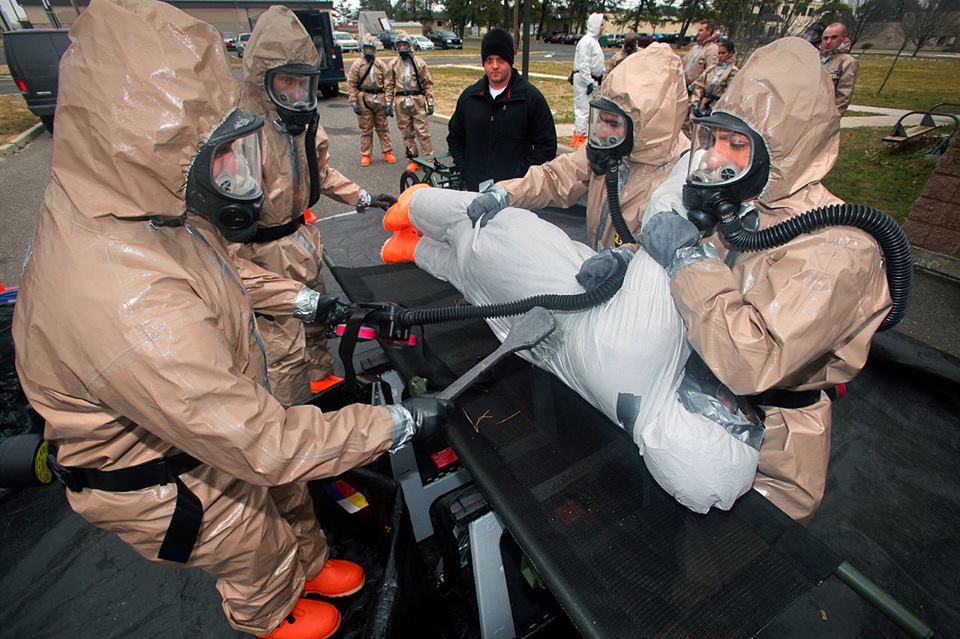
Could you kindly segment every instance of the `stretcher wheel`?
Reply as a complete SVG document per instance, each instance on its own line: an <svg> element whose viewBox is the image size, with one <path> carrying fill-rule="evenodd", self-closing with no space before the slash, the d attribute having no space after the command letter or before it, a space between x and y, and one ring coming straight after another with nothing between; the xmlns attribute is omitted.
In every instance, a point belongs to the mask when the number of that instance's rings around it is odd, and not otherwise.
<svg viewBox="0 0 960 639"><path fill-rule="evenodd" d="M7 488L12 488L51 483L53 476L47 462L47 457L50 452L49 443L43 439L41 435L32 433L7 437L0 441L0 486Z"/></svg>
<svg viewBox="0 0 960 639"><path fill-rule="evenodd" d="M408 188L413 185L420 183L419 176L415 172L406 170L401 174L400 181L400 193L402 193Z"/></svg>

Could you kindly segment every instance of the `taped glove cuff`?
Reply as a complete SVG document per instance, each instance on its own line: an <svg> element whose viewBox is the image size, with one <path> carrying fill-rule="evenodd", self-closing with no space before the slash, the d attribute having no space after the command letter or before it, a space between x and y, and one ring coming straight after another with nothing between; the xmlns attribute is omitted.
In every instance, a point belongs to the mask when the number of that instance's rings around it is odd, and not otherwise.
<svg viewBox="0 0 960 639"><path fill-rule="evenodd" d="M362 189L358 200L356 204L356 208L357 212L362 212L369 207L372 201L372 196L364 189Z"/></svg>
<svg viewBox="0 0 960 639"><path fill-rule="evenodd" d="M311 322L315 321L316 316L321 296L320 293L308 287L303 287L298 293L294 302L293 317L301 320L305 322Z"/></svg>
<svg viewBox="0 0 960 639"><path fill-rule="evenodd" d="M680 247L675 253L674 258L667 270L670 277L682 269L704 259L719 259L718 252L712 242L707 242L693 247Z"/></svg>
<svg viewBox="0 0 960 639"><path fill-rule="evenodd" d="M400 405L386 405L387 408L393 421L393 435L391 447L389 451L394 452L408 443L412 438L415 432L415 424L414 419L409 410Z"/></svg>

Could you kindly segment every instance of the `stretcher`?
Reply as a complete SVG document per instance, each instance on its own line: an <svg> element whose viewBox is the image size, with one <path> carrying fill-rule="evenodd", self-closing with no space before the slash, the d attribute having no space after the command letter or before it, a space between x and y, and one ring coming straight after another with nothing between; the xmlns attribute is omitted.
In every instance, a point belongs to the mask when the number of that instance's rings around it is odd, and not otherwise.
<svg viewBox="0 0 960 639"><path fill-rule="evenodd" d="M526 636L539 628L518 612L521 588L507 582L518 571L516 558L504 560L504 531L520 549L528 583L542 584L559 605L575 634L587 637L750 637L775 629L769 636L816 636L821 630L813 617L777 623L786 611L822 595L817 588L849 567L828 546L752 490L729 511L698 515L677 504L652 481L634 444L624 431L550 375L515 357L463 395L446 429L446 440L404 449L391 460L394 475L401 486L417 542L428 542L439 534L435 505L448 494L461 501L472 488L483 502L466 526L469 550L469 590L475 594L479 635L484 638ZM353 353L353 368L372 371L395 402L414 385L439 390L500 344L482 321L426 326L414 345L368 342ZM358 219L339 218L336 229L324 229L325 238L354 238L341 247L328 242L326 261L349 300L359 303L391 301L410 307L446 306L463 303L460 293L410 264L351 267L342 264L352 256L373 254L352 230ZM559 222L575 227L579 221L561 218Z"/></svg>

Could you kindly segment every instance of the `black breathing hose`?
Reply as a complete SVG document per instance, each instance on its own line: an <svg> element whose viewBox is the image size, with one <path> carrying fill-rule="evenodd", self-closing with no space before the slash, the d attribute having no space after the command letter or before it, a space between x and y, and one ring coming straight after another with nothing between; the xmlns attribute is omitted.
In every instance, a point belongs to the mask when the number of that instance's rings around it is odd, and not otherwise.
<svg viewBox="0 0 960 639"><path fill-rule="evenodd" d="M398 324L407 327L471 319L482 319L520 315L536 306L540 306L550 310L571 312L591 308L609 299L621 288L628 265L618 261L618 268L594 289L576 294L544 294L528 297L517 301L479 306L456 306L425 309L401 309L397 315Z"/></svg>
<svg viewBox="0 0 960 639"><path fill-rule="evenodd" d="M307 128L305 138L305 150L310 180L310 196L307 208L311 207L319 200L320 194L320 184L318 162L316 152L316 135L318 128L319 116L315 112Z"/></svg>
<svg viewBox="0 0 960 639"><path fill-rule="evenodd" d="M803 233L812 232L827 226L851 226L867 232L878 242L885 261L885 267L890 295L893 302L892 308L877 330L884 331L896 325L904 316L912 290L913 274L913 261L909 243L900 225L887 214L877 209L863 205L841 204L817 208L768 228L753 232L743 227L739 219L721 223L720 229L726 242L743 251L754 251L771 248L785 244Z"/></svg>
<svg viewBox="0 0 960 639"><path fill-rule="evenodd" d="M608 206L612 222L619 238L619 244L632 244L636 242L625 221L622 215L619 199L619 163L615 166L610 168L605 174L605 182L607 193Z"/></svg>

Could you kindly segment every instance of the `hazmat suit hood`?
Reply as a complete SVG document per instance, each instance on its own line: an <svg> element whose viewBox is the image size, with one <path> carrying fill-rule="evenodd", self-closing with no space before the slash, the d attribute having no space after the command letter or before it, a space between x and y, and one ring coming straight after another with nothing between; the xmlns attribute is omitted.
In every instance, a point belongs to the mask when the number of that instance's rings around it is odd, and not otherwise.
<svg viewBox="0 0 960 639"><path fill-rule="evenodd" d="M269 69L286 64L307 64L319 67L321 61L315 45L300 21L289 8L281 6L272 6L259 17L251 36L250 43L244 53L244 76L240 99L241 108L258 115L268 122L276 118L276 110L266 91L265 82L266 73Z"/></svg>
<svg viewBox="0 0 960 639"><path fill-rule="evenodd" d="M684 85L681 59L673 53L668 45L658 43L649 46L628 57L611 72L603 84L598 95L609 99L617 104L631 117L633 124L634 145L628 159L633 164L661 165L676 158L686 147L687 140L680 132L687 111L687 95Z"/></svg>
<svg viewBox="0 0 960 639"><path fill-rule="evenodd" d="M765 139L770 158L770 177L758 199L762 209L789 208L798 213L826 204L840 202L820 182L831 170L838 157L840 118L836 108L832 82L822 69L817 51L801 38L791 37L778 40L757 50L731 83L726 93L718 102L714 112L726 112L743 120Z"/></svg>
<svg viewBox="0 0 960 639"><path fill-rule="evenodd" d="M602 13L593 13L588 18L586 25L586 34L598 38L602 26L604 17Z"/></svg>
<svg viewBox="0 0 960 639"><path fill-rule="evenodd" d="M70 32L71 46L62 58L56 120L58 129L53 144L52 181L58 183L76 210L89 217L141 218L146 215L179 216L185 212L184 191L187 173L200 146L236 105L236 86L219 33L213 27L165 3L147 3L124 0L94 0L78 18Z"/></svg>

